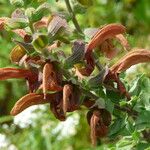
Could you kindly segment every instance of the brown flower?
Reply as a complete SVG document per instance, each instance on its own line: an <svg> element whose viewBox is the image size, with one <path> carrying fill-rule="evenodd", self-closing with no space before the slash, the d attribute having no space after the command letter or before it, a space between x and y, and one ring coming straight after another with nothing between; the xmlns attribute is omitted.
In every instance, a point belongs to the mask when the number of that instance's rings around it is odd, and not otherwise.
<svg viewBox="0 0 150 150"><path fill-rule="evenodd" d="M29 89L31 93L34 89L34 84L37 82L38 78L38 74L35 72L30 70L24 69L8 68L0 68L0 80L4 80L14 78L24 78L28 81L29 85Z"/></svg>
<svg viewBox="0 0 150 150"><path fill-rule="evenodd" d="M62 89L63 88L59 85L58 84L56 73L54 70L54 68L52 64L51 63L47 63L44 65L43 72L43 88L44 98L46 98L46 95L47 91L61 91Z"/></svg>
<svg viewBox="0 0 150 150"><path fill-rule="evenodd" d="M92 72L94 69L95 64L94 59L92 55L92 51L97 47L101 47L102 52L105 53L105 54L108 58L112 58L117 52L112 44L111 40L114 38L117 38L123 46L127 48L128 46L127 40L125 38L122 34L125 33L125 27L123 25L117 24L109 24L99 29L95 35L93 37L89 43L88 42L87 48L85 52L85 56L86 64L85 68L78 70L80 71L82 75L89 76Z"/></svg>
<svg viewBox="0 0 150 150"><path fill-rule="evenodd" d="M150 62L150 52L149 50L141 49L137 49L135 50L134 50L128 53L116 63L111 67L110 68L109 72L106 77L105 79L105 83L107 84L111 84L108 82L113 81L111 82L116 82L118 87L117 87L119 91L122 95L124 95L129 99L130 99L130 95L129 94L126 90L124 85L123 84L120 80L119 78L119 74L124 71L131 67L131 66L139 63Z"/></svg>
<svg viewBox="0 0 150 150"><path fill-rule="evenodd" d="M28 94L24 96L20 99L18 100L14 106L11 111L11 115L15 116L16 115L20 113L27 108L31 106L41 104L50 103L50 101L54 101L56 96L56 94L49 94L47 99L44 99L44 95L42 94L41 94L32 93Z"/></svg>
<svg viewBox="0 0 150 150"><path fill-rule="evenodd" d="M88 112L87 115L87 120L90 126L91 130L91 137L92 143L95 147L96 145L96 143L98 138L102 138L106 136L108 132L108 126L110 125L111 121L111 116L109 112L105 109L102 109L94 108Z"/></svg>

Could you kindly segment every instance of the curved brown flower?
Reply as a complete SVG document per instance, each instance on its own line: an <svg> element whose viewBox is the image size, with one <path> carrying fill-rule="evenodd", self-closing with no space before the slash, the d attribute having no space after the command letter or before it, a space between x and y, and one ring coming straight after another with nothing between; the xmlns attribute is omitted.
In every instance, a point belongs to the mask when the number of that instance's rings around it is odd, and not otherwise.
<svg viewBox="0 0 150 150"><path fill-rule="evenodd" d="M92 143L95 147L96 145L97 139L100 138L105 137L107 135L108 131L108 127L110 124L111 120L111 116L109 112L103 109L102 110L100 109L93 109L92 111L88 112L87 117L89 125L90 123L91 133L91 137Z"/></svg>
<svg viewBox="0 0 150 150"><path fill-rule="evenodd" d="M43 95L41 94L32 93L28 94L24 96L19 100L18 100L14 106L11 111L11 115L15 116L16 115L18 114L27 108L33 105L48 103L48 101L43 99Z"/></svg>
<svg viewBox="0 0 150 150"><path fill-rule="evenodd" d="M141 49L137 49L135 50L134 50L128 53L116 63L110 68L111 72L116 73L121 73L121 72L126 70L132 66L139 63L150 62L150 50Z"/></svg>
<svg viewBox="0 0 150 150"><path fill-rule="evenodd" d="M90 51L91 51L95 48L100 45L106 40L112 38L116 35L120 34L125 33L126 30L124 26L120 24L109 24L105 26L98 31L94 36L89 43L87 48L87 52Z"/></svg>
<svg viewBox="0 0 150 150"><path fill-rule="evenodd" d="M46 95L47 91L61 91L62 89L62 87L58 85L58 83L56 73L54 70L54 68L52 64L51 63L47 63L44 65L43 72L43 88L44 98L46 98Z"/></svg>
<svg viewBox="0 0 150 150"><path fill-rule="evenodd" d="M63 105L63 101L62 96L63 98L62 92L58 92L57 94L56 92L56 96L54 101L50 101L50 108L53 113L57 119L60 119L58 120L62 121L66 120L66 117L64 113L62 105Z"/></svg>
<svg viewBox="0 0 150 150"><path fill-rule="evenodd" d="M109 72L106 77L105 80L106 85L109 81L113 81L116 82L118 87L117 87L121 94L125 95L129 101L130 98L130 95L129 94L126 90L124 85L123 84L120 80L119 78L119 74L124 71L131 67L131 66L139 63L150 62L150 52L149 50L141 49L138 49L134 50L128 53L116 63L110 68Z"/></svg>
<svg viewBox="0 0 150 150"><path fill-rule="evenodd" d="M104 27L99 29L98 31L91 40L87 46L87 48L85 52L86 67L82 69L78 70L80 71L82 75L89 76L92 72L94 69L95 64L94 59L92 55L92 52L95 48L100 46L103 45L103 49L101 50L107 54L106 56L110 57L110 58L115 55L114 50L113 52L114 48L110 42L108 43L107 41L114 38L117 34L118 35L125 33L125 31L126 31L124 26L120 24L109 24L105 26ZM123 43L123 38L119 36L118 38L119 38L122 44L126 44L125 43L125 42ZM105 46L104 44L105 41ZM111 49L111 53L110 51Z"/></svg>
<svg viewBox="0 0 150 150"><path fill-rule="evenodd" d="M69 101L73 91L72 90L72 86L68 84L66 84L65 86L64 84L63 91L63 107L64 115L66 113L70 102Z"/></svg>
<svg viewBox="0 0 150 150"><path fill-rule="evenodd" d="M27 80L29 84L29 89L31 93L34 89L34 85L38 80L38 75L37 73L30 70L24 69L8 68L0 68L0 80L4 80L14 78L23 78L27 79Z"/></svg>

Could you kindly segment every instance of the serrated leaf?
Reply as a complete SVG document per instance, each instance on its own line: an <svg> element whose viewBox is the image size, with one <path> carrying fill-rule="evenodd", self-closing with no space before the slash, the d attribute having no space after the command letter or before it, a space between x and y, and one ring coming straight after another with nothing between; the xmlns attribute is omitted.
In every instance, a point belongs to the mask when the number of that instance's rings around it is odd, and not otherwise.
<svg viewBox="0 0 150 150"><path fill-rule="evenodd" d="M141 125L142 125L143 128L146 127L144 128L149 127L150 129L150 118L149 120L150 116L150 111L149 111L144 110L140 112L138 117L135 122L135 124L137 127Z"/></svg>
<svg viewBox="0 0 150 150"><path fill-rule="evenodd" d="M110 126L109 131L109 135L108 136L112 138L117 136L123 129L125 126L125 119L123 118L118 118L116 119L115 119L113 124Z"/></svg>

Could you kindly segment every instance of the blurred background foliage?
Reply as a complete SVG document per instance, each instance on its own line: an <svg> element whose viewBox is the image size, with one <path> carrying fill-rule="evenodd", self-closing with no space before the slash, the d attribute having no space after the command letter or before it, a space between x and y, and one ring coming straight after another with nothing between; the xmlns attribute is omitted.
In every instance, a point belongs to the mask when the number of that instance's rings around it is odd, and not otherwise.
<svg viewBox="0 0 150 150"><path fill-rule="evenodd" d="M5 150L5 149L16 150L52 150L88 150L92 149L90 141L90 134L89 127L86 121L86 110L75 112L70 114L66 122L60 124L49 111L49 106L43 106L33 107L20 115L14 118L8 115L14 104L21 96L25 94L27 89L23 86L25 81L19 80L0 81L0 149ZM72 6L77 15L77 18L82 29L93 27L98 27L108 23L117 22L121 23L127 27L128 40L132 47L141 47L150 49L150 0L89 0L72 0ZM113 139L104 144L99 143L100 147L94 148L101 150L106 149L117 150L130 149L137 149L142 150L149 147L146 142L138 142L140 132L133 131L132 136L129 136L126 130L120 128L124 133L124 138L117 137L120 139L117 143ZM8 67L12 66L11 62L9 59L9 54L14 45L11 40L14 35L3 30L0 34L0 67ZM150 82L149 78L150 76L150 67L147 63L142 65L139 65L132 71L128 73L125 79L130 83L142 82L143 88L147 87L147 92L150 88L135 75L145 73L146 82ZM6 16L10 16L12 11L13 11L15 7L10 5L9 0L0 0L0 17ZM52 12L60 12L65 14L67 13L64 0L59 0L56 4L55 0L47 0L51 5ZM37 4L39 0L32 0L32 6ZM150 103L150 94L145 97L149 97L149 101L144 103L145 105ZM71 22L69 24L73 26Z"/></svg>

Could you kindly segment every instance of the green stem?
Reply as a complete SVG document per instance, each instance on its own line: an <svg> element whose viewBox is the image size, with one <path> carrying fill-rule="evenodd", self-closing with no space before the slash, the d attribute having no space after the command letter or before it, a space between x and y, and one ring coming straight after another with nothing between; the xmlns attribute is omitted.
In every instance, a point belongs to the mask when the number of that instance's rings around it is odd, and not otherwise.
<svg viewBox="0 0 150 150"><path fill-rule="evenodd" d="M33 35L34 33L34 28L32 22L29 22L29 26L32 33Z"/></svg>
<svg viewBox="0 0 150 150"><path fill-rule="evenodd" d="M104 67L100 64L99 59L96 55L97 54L93 53L94 61L95 59L95 64L98 70L101 71L103 68Z"/></svg>
<svg viewBox="0 0 150 150"><path fill-rule="evenodd" d="M79 25L74 12L73 11L70 4L69 0L65 0L66 6L69 12L71 17L72 17L72 20L76 29L79 33L83 34L83 33Z"/></svg>

